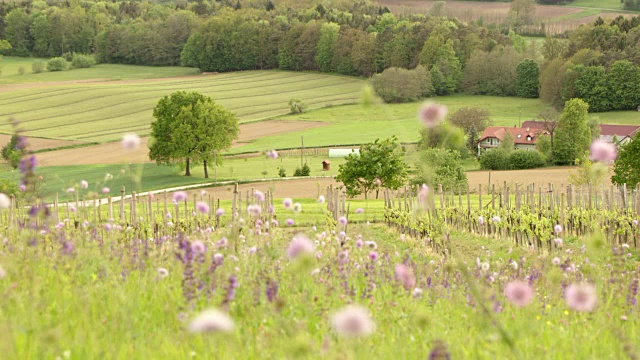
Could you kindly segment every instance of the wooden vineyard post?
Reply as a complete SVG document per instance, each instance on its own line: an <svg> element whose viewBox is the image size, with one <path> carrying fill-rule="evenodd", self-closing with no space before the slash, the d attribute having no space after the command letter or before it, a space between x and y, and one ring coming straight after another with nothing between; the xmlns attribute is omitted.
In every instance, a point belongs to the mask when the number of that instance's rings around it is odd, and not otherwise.
<svg viewBox="0 0 640 360"><path fill-rule="evenodd" d="M134 191L132 191L131 196L130 208L131 224L134 225L136 224L136 214L137 210L136 208L137 204L136 199L136 192Z"/></svg>
<svg viewBox="0 0 640 360"><path fill-rule="evenodd" d="M155 225L155 220L153 214L153 201L151 193L147 193L148 213L148 220L152 227Z"/></svg>
<svg viewBox="0 0 640 360"><path fill-rule="evenodd" d="M518 184L516 184L515 191L515 199L516 211L518 211L519 213L521 206L521 201L519 188Z"/></svg>
<svg viewBox="0 0 640 360"><path fill-rule="evenodd" d="M471 212L471 207L470 192L470 188L468 184L467 187L467 194L466 192L467 200L467 214L470 214Z"/></svg>
<svg viewBox="0 0 640 360"><path fill-rule="evenodd" d="M482 186L480 183L478 186L478 192L479 206L479 210L482 210Z"/></svg>
<svg viewBox="0 0 640 360"><path fill-rule="evenodd" d="M113 218L113 205L112 198L110 195L108 198L108 220L114 219Z"/></svg>
<svg viewBox="0 0 640 360"><path fill-rule="evenodd" d="M444 196L442 184L438 184L438 192L440 196L440 208L443 209L444 209Z"/></svg>
<svg viewBox="0 0 640 360"><path fill-rule="evenodd" d="M233 197L232 204L232 219L235 219L236 214L237 210L237 203L238 189L238 185L236 182L234 185Z"/></svg>
<svg viewBox="0 0 640 360"><path fill-rule="evenodd" d="M493 210L495 210L495 184L492 185L491 194L491 205Z"/></svg>
<svg viewBox="0 0 640 360"><path fill-rule="evenodd" d="M120 207L120 220L124 221L125 217L124 210L125 212L125 203L124 205L125 197L125 188L123 185L121 188Z"/></svg>
<svg viewBox="0 0 640 360"><path fill-rule="evenodd" d="M56 193L54 200L54 219L57 224L59 221L59 217L58 198L58 193Z"/></svg>

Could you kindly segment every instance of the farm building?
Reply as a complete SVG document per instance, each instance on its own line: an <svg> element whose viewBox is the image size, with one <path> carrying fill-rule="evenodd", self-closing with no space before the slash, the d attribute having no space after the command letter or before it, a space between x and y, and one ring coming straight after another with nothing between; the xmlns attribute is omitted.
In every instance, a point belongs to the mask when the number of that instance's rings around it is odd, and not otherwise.
<svg viewBox="0 0 640 360"><path fill-rule="evenodd" d="M640 126L634 125L624 125L604 124L600 124L600 139L612 143L617 138L617 144L623 144L631 140L631 138L640 131ZM544 129L544 123L540 121L524 121L521 128L539 129L540 130Z"/></svg>
<svg viewBox="0 0 640 360"><path fill-rule="evenodd" d="M499 127L491 126L493 127L487 127L482 134L479 140L478 147L478 154L480 154L488 149L494 148L498 147L503 140L507 133L511 134L514 140L514 145L516 149L532 150L536 150L536 146L535 143L538 137L543 131L542 129L533 128Z"/></svg>
<svg viewBox="0 0 640 360"><path fill-rule="evenodd" d="M329 149L329 158L344 158L351 154L352 153L358 154L359 156L359 150L360 149L357 148L353 149Z"/></svg>

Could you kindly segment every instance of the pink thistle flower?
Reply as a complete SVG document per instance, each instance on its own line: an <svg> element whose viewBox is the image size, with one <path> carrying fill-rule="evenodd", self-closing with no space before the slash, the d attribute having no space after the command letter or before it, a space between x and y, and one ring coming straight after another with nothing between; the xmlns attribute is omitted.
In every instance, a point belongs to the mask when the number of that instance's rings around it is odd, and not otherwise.
<svg viewBox="0 0 640 360"><path fill-rule="evenodd" d="M255 199L259 202L263 202L265 200L265 196L264 193L258 190L254 190L254 195Z"/></svg>
<svg viewBox="0 0 640 360"><path fill-rule="evenodd" d="M285 209L291 209L293 205L293 200L290 198L287 198L283 199L283 205Z"/></svg>
<svg viewBox="0 0 640 360"><path fill-rule="evenodd" d="M124 135L121 142L122 146L125 150L133 150L138 149L141 143L141 139L140 138L137 134L130 133Z"/></svg>
<svg viewBox="0 0 640 360"><path fill-rule="evenodd" d="M73 213L77 212L76 211L76 207L73 204L69 204L69 211Z"/></svg>
<svg viewBox="0 0 640 360"><path fill-rule="evenodd" d="M403 264L399 264L395 266L395 279L403 285L406 290L410 290L414 287L416 282L415 277L413 270L409 267Z"/></svg>
<svg viewBox="0 0 640 360"><path fill-rule="evenodd" d="M505 296L511 303L517 307L523 307L531 303L534 294L532 289L527 283L522 281L517 280L508 283L505 287L504 292Z"/></svg>
<svg viewBox="0 0 640 360"><path fill-rule="evenodd" d="M256 217L260 216L261 212L261 207L258 205L248 205L246 209L249 214L255 217Z"/></svg>
<svg viewBox="0 0 640 360"><path fill-rule="evenodd" d="M607 142L603 140L597 139L592 142L590 149L591 159L594 160L604 162L613 162L617 157L617 149L615 145Z"/></svg>
<svg viewBox="0 0 640 360"><path fill-rule="evenodd" d="M321 204L325 202L325 197L322 195L320 195L317 200L319 204L320 203Z"/></svg>
<svg viewBox="0 0 640 360"><path fill-rule="evenodd" d="M558 257L554 257L552 260L552 264L554 265L558 265L562 262L561 261Z"/></svg>
<svg viewBox="0 0 640 360"><path fill-rule="evenodd" d="M597 302L596 289L594 285L587 283L582 283L580 284L570 284L565 290L565 300L568 306L575 311L584 312L589 312L594 310Z"/></svg>
<svg viewBox="0 0 640 360"><path fill-rule="evenodd" d="M177 202L185 201L187 198L187 193L183 191L178 191L173 194L173 200L175 200Z"/></svg>
<svg viewBox="0 0 640 360"><path fill-rule="evenodd" d="M381 180L378 178L377 177L374 181L374 185L378 187L380 187L382 184Z"/></svg>
<svg viewBox="0 0 640 360"><path fill-rule="evenodd" d="M220 217L220 216L224 215L224 209L220 208L218 208L215 213L216 217Z"/></svg>
<svg viewBox="0 0 640 360"><path fill-rule="evenodd" d="M81 180L80 183L80 188L83 189L87 189L89 185L87 181L85 180Z"/></svg>
<svg viewBox="0 0 640 360"><path fill-rule="evenodd" d="M279 222L275 219L274 218L271 222L272 226L277 227L279 224Z"/></svg>
<svg viewBox="0 0 640 360"><path fill-rule="evenodd" d="M361 240L360 239L356 240L355 244L357 248L362 248L364 244L365 243Z"/></svg>
<svg viewBox="0 0 640 360"><path fill-rule="evenodd" d="M371 249L377 249L377 243L374 241L365 241L364 245L368 248Z"/></svg>
<svg viewBox="0 0 640 360"><path fill-rule="evenodd" d="M161 280L162 279L166 278L169 274L168 270L164 268L158 268L157 270L158 276Z"/></svg>
<svg viewBox="0 0 640 360"><path fill-rule="evenodd" d="M70 193L75 193L75 188L71 187L67 189L66 192L72 194Z"/></svg>
<svg viewBox="0 0 640 360"><path fill-rule="evenodd" d="M222 237L221 239L216 242L216 246L219 248L224 248L228 246L228 239L226 237Z"/></svg>
<svg viewBox="0 0 640 360"><path fill-rule="evenodd" d="M563 240L560 238L556 238L554 241L557 247L560 248L563 246Z"/></svg>
<svg viewBox="0 0 640 360"><path fill-rule="evenodd" d="M334 329L340 336L347 337L353 337L366 336L372 334L375 330L375 324L371 318L367 309L360 306L350 305L333 314L332 319L332 325Z"/></svg>
<svg viewBox="0 0 640 360"><path fill-rule="evenodd" d="M364 213L364 210L361 208L357 208L355 211L356 214L360 214Z"/></svg>
<svg viewBox="0 0 640 360"><path fill-rule="evenodd" d="M287 218L286 223L289 226L293 226L294 224L294 220L292 219L288 219Z"/></svg>
<svg viewBox="0 0 640 360"><path fill-rule="evenodd" d="M338 255L338 263L342 265L344 265L348 263L349 259L349 255L347 250L342 250Z"/></svg>
<svg viewBox="0 0 640 360"><path fill-rule="evenodd" d="M201 202L197 202L196 207L199 212L203 214L208 214L209 212L209 207L205 202L199 201Z"/></svg>
<svg viewBox="0 0 640 360"><path fill-rule="evenodd" d="M22 184L19 186L19 190L23 192L26 191L26 186L23 184Z"/></svg>
<svg viewBox="0 0 640 360"><path fill-rule="evenodd" d="M192 251L197 254L204 254L206 250L205 244L200 241L194 241L192 245L191 246Z"/></svg>
<svg viewBox="0 0 640 360"><path fill-rule="evenodd" d="M291 259L294 259L302 255L312 254L315 250L315 246L313 242L303 234L296 234L290 242L286 252L288 257Z"/></svg>
<svg viewBox="0 0 640 360"><path fill-rule="evenodd" d="M376 251L372 251L369 253L369 257L373 262L374 260L374 262L378 260L379 256L377 252Z"/></svg>
<svg viewBox="0 0 640 360"><path fill-rule="evenodd" d="M562 233L563 229L563 228L560 224L556 224L558 225L555 225L554 230L556 234L558 234Z"/></svg>
<svg viewBox="0 0 640 360"><path fill-rule="evenodd" d="M479 216L478 219L478 224L482 226L483 224L484 226L485 220L483 216Z"/></svg>
<svg viewBox="0 0 640 360"><path fill-rule="evenodd" d="M495 223L499 223L501 220L502 219L498 216L494 216L492 219L492 222Z"/></svg>
<svg viewBox="0 0 640 360"><path fill-rule="evenodd" d="M632 222L633 226L636 226L637 227L639 223L638 220L634 219Z"/></svg>
<svg viewBox="0 0 640 360"><path fill-rule="evenodd" d="M418 112L418 118L426 128L432 128L442 122L447 115L448 111L446 106L441 105L431 102L425 102L421 107Z"/></svg>
<svg viewBox="0 0 640 360"><path fill-rule="evenodd" d="M233 320L225 313L214 309L210 309L202 312L192 320L189 326L189 331L192 333L223 332L232 332L235 326Z"/></svg>
<svg viewBox="0 0 640 360"><path fill-rule="evenodd" d="M103 187L101 190L102 194L108 194L110 191L111 190L107 187Z"/></svg>
<svg viewBox="0 0 640 360"><path fill-rule="evenodd" d="M266 152L267 157L271 159L276 159L278 158L278 154L276 150L270 150Z"/></svg>
<svg viewBox="0 0 640 360"><path fill-rule="evenodd" d="M339 217L338 221L341 225L345 226L348 222L347 218L343 216L342 216L340 217Z"/></svg>

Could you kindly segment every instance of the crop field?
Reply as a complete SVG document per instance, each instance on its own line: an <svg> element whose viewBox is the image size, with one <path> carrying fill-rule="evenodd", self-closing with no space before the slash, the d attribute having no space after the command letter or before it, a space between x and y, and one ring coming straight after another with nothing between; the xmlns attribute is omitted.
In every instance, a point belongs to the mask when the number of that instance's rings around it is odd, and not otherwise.
<svg viewBox="0 0 640 360"><path fill-rule="evenodd" d="M32 73L32 64L39 60L47 62L47 59L12 57L4 56L0 65L2 72L0 75L0 92L32 86L37 86L33 83L49 83L43 86L51 86L61 82L84 81L92 80L93 81L106 81L140 79L166 78L171 77L195 75L199 73L197 69L185 67L158 67L111 64L99 64L92 68L78 69L72 69L64 71L51 72L47 71L38 74ZM22 67L26 73L20 75L18 70Z"/></svg>
<svg viewBox="0 0 640 360"><path fill-rule="evenodd" d="M160 98L178 90L197 91L214 99L237 114L242 123L289 113L288 101L292 98L300 98L311 108L355 102L359 97L364 81L355 78L308 73L300 73L276 71L248 71L234 73L152 81L80 84L54 86L19 90L0 93L0 118L16 117L21 123L27 136L36 136L83 141L102 141L117 140L126 132L135 132L141 135L149 134L152 118L152 110ZM0 127L0 132L11 132L9 124Z"/></svg>

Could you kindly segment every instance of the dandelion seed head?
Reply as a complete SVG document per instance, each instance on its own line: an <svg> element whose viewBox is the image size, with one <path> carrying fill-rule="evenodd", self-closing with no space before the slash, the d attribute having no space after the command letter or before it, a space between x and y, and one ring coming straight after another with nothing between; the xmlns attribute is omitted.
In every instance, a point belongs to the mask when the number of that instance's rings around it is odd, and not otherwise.
<svg viewBox="0 0 640 360"><path fill-rule="evenodd" d="M122 146L125 150L134 150L138 149L141 143L141 141L140 137L136 134L132 133L129 133L124 135L121 142Z"/></svg>
<svg viewBox="0 0 640 360"><path fill-rule="evenodd" d="M514 305L518 307L523 307L531 303L533 296L533 290L527 283L522 281L517 280L508 283L505 287L504 293L506 298Z"/></svg>

